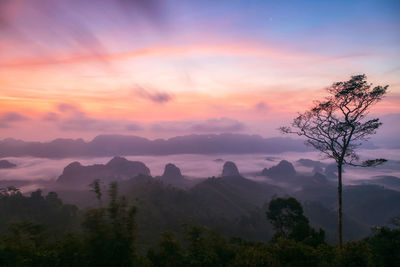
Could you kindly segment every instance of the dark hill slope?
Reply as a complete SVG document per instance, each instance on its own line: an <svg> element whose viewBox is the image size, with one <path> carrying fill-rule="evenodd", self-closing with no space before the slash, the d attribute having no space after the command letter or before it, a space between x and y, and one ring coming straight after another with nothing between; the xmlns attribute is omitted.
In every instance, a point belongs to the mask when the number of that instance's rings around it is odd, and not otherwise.
<svg viewBox="0 0 400 267"><path fill-rule="evenodd" d="M195 197L203 202L208 208L224 215L235 216L246 214L246 212L257 207L261 207L264 203L269 201L274 194L282 193L283 192L276 187L268 185L264 185L247 179L240 176L231 176L233 177L210 178L198 184L189 191L195 196Z"/></svg>
<svg viewBox="0 0 400 267"><path fill-rule="evenodd" d="M387 189L381 186L373 185L357 185L355 186L345 186L343 192L343 212L349 219L356 220L359 224L372 226L377 225L386 225L391 218L400 214L400 192L393 190ZM308 186L297 192L296 191L295 197L306 202L317 202L332 210L336 210L337 204L337 188L332 185L321 185L317 186Z"/></svg>
<svg viewBox="0 0 400 267"><path fill-rule="evenodd" d="M375 176L370 179L360 180L356 181L360 184L370 184L379 185L389 189L400 191L400 178L395 176Z"/></svg>
<svg viewBox="0 0 400 267"><path fill-rule="evenodd" d="M363 185L361 186L349 186L344 188L343 194L344 212L361 221L371 225L383 225L388 223L390 219L400 214L400 192L388 189L381 186L371 185Z"/></svg>

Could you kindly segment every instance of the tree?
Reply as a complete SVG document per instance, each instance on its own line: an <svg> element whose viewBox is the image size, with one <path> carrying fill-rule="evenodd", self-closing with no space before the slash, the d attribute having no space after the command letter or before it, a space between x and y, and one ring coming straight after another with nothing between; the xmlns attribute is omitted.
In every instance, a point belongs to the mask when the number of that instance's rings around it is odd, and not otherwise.
<svg viewBox="0 0 400 267"><path fill-rule="evenodd" d="M308 224L308 220L303 214L303 209L300 203L294 198L291 197L286 199L282 198L277 198L270 201L268 209L266 213L267 217L272 224L276 232L274 237L280 237L289 238L294 234L295 228L299 225Z"/></svg>
<svg viewBox="0 0 400 267"><path fill-rule="evenodd" d="M310 245L316 246L324 242L325 233L321 228L318 233L311 227L310 227L308 218L303 213L303 209L300 203L293 197L287 198L277 198L270 201L268 209L266 213L267 217L270 221L276 231L275 235L273 237L274 240L281 238L291 239L297 241L301 241Z"/></svg>
<svg viewBox="0 0 400 267"><path fill-rule="evenodd" d="M292 121L292 127L281 127L280 130L284 133L296 134L306 138L306 143L318 150L328 158L334 159L337 165L338 185L338 247L342 248L342 174L344 165L367 167L379 165L386 161L385 159L372 159L359 164L359 157L356 152L358 147L373 134L382 124L378 118L368 119L366 117L371 107L382 99L387 90L388 86L380 86L372 87L372 84L368 84L365 75L357 75L351 77L350 81L336 82L326 90L331 94L322 101L316 101L315 106L303 113L301 113Z"/></svg>
<svg viewBox="0 0 400 267"><path fill-rule="evenodd" d="M157 251L153 249L150 249L147 254L147 258L149 259L153 266L177 267L181 266L185 266L185 259L184 254L179 242L175 239L174 235L170 232L164 232L160 234L160 239L158 247L159 247Z"/></svg>
<svg viewBox="0 0 400 267"><path fill-rule="evenodd" d="M91 185L99 201L99 207L90 209L86 213L84 217L83 226L86 233L85 238L85 242L89 256L88 266L129 266L133 265L136 259L136 252L134 243L136 236L135 232L136 228L136 207L129 204L127 198L118 196L118 187L116 182L110 183L108 192L109 202L107 207L103 207L101 200L102 194L99 181L97 180Z"/></svg>
<svg viewBox="0 0 400 267"><path fill-rule="evenodd" d="M400 266L400 228L380 227L376 229L374 234L366 239L366 241L373 252L372 255L375 266Z"/></svg>

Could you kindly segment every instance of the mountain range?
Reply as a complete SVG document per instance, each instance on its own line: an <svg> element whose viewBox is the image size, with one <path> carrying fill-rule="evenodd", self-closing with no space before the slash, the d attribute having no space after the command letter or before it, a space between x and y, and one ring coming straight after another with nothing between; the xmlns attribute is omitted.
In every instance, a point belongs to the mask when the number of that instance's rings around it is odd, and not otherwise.
<svg viewBox="0 0 400 267"><path fill-rule="evenodd" d="M60 158L86 156L91 157L102 156L127 155L157 155L180 154L211 154L222 153L233 154L256 153L279 153L289 151L295 151L302 152L309 151L302 140L281 137L265 138L257 135L235 134L206 134L204 135L193 135L179 136L168 139L160 139L150 140L142 137L121 135L102 135L96 136L92 141L85 141L82 139L58 139L48 142L30 142L8 138L0 141L0 157L16 157L27 156L47 158Z"/></svg>
<svg viewBox="0 0 400 267"><path fill-rule="evenodd" d="M95 205L96 199L87 190L90 179L100 178L104 187L109 181L118 181L120 192L137 205L139 210L138 219L144 225L141 230L146 237L154 235L155 230L179 229L180 225L187 222L220 228L228 235L244 237L260 241L271 237L272 229L265 216L265 211L270 200L278 196L294 196L302 202L306 214L313 226L323 228L326 232L328 240L334 241L336 234L336 220L337 188L335 182L318 172L311 175L305 175L297 172L290 161L282 161L272 167L261 172L265 178L258 181L248 179L242 175L234 162L225 161L220 176L200 179L188 179L175 164L167 163L163 175L154 177L150 176L150 171L143 163L131 161L116 156L106 164L99 164L84 166L76 162L68 165L58 179L57 184L61 186L56 189L59 194L67 203L72 203L82 207ZM377 185L344 186L344 234L347 240L357 239L367 236L370 232L370 228L376 225L384 225L393 217L400 214L400 208L397 204L400 200L400 192ZM399 182L400 178L392 177L391 179Z"/></svg>

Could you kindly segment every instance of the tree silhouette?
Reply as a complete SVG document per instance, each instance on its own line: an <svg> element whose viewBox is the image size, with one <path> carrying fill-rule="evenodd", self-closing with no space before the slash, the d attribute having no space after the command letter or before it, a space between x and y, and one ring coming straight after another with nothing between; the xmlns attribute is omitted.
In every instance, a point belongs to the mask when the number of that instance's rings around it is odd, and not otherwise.
<svg viewBox="0 0 400 267"><path fill-rule="evenodd" d="M277 198L270 201L268 209L266 213L267 217L270 221L276 231L274 238L280 237L290 238L298 225L304 224L308 225L308 220L303 214L303 209L300 203L294 198L291 197L286 199L282 198Z"/></svg>
<svg viewBox="0 0 400 267"><path fill-rule="evenodd" d="M309 220L304 214L302 206L295 198L291 197L287 198L277 198L270 201L266 214L268 219L271 223L276 231L272 239L276 241L280 238L282 238L305 242L309 245L318 245L324 242L325 233L321 228L318 232L309 225Z"/></svg>
<svg viewBox="0 0 400 267"><path fill-rule="evenodd" d="M310 145L318 150L328 158L334 159L337 165L338 179L338 247L342 248L342 173L344 165L367 167L379 165L387 160L379 159L368 160L360 164L356 149L375 132L382 124L378 118L366 119L370 107L380 101L386 93L388 86L377 86L372 88L372 84L368 84L365 75L357 75L351 77L350 81L338 82L335 83L326 90L331 94L322 101L317 101L314 107L307 111L298 115L292 122L292 127L281 127L280 130L284 133L291 133L306 137L306 144Z"/></svg>
<svg viewBox="0 0 400 267"><path fill-rule="evenodd" d="M134 264L136 257L136 252L134 243L136 236L135 232L136 228L136 207L129 204L126 198L118 195L118 187L116 182L110 182L108 192L109 202L107 207L103 207L101 202L102 194L100 186L100 182L97 180L92 183L92 189L99 201L99 207L90 209L85 213L83 227L86 233L85 240L89 257L89 266L130 266Z"/></svg>

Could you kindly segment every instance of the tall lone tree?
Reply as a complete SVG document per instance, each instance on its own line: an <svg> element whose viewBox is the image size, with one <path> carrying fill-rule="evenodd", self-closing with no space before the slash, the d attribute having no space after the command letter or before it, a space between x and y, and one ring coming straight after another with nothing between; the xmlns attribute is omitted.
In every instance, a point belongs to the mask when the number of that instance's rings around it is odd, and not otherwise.
<svg viewBox="0 0 400 267"><path fill-rule="evenodd" d="M372 84L367 83L365 75L352 76L350 80L342 82L337 82L328 88L329 96L321 101L316 101L314 106L309 110L299 114L293 121L290 127L281 127L280 130L284 133L296 134L306 138L306 143L318 150L325 156L335 160L337 165L338 187L338 247L342 248L342 174L344 165L367 167L375 166L381 164L387 160L383 159L375 159L369 160L359 163L359 157L356 152L358 147L373 134L382 124L378 118L368 119L366 117L371 107L382 99L387 90L388 86L380 86L372 87Z"/></svg>

